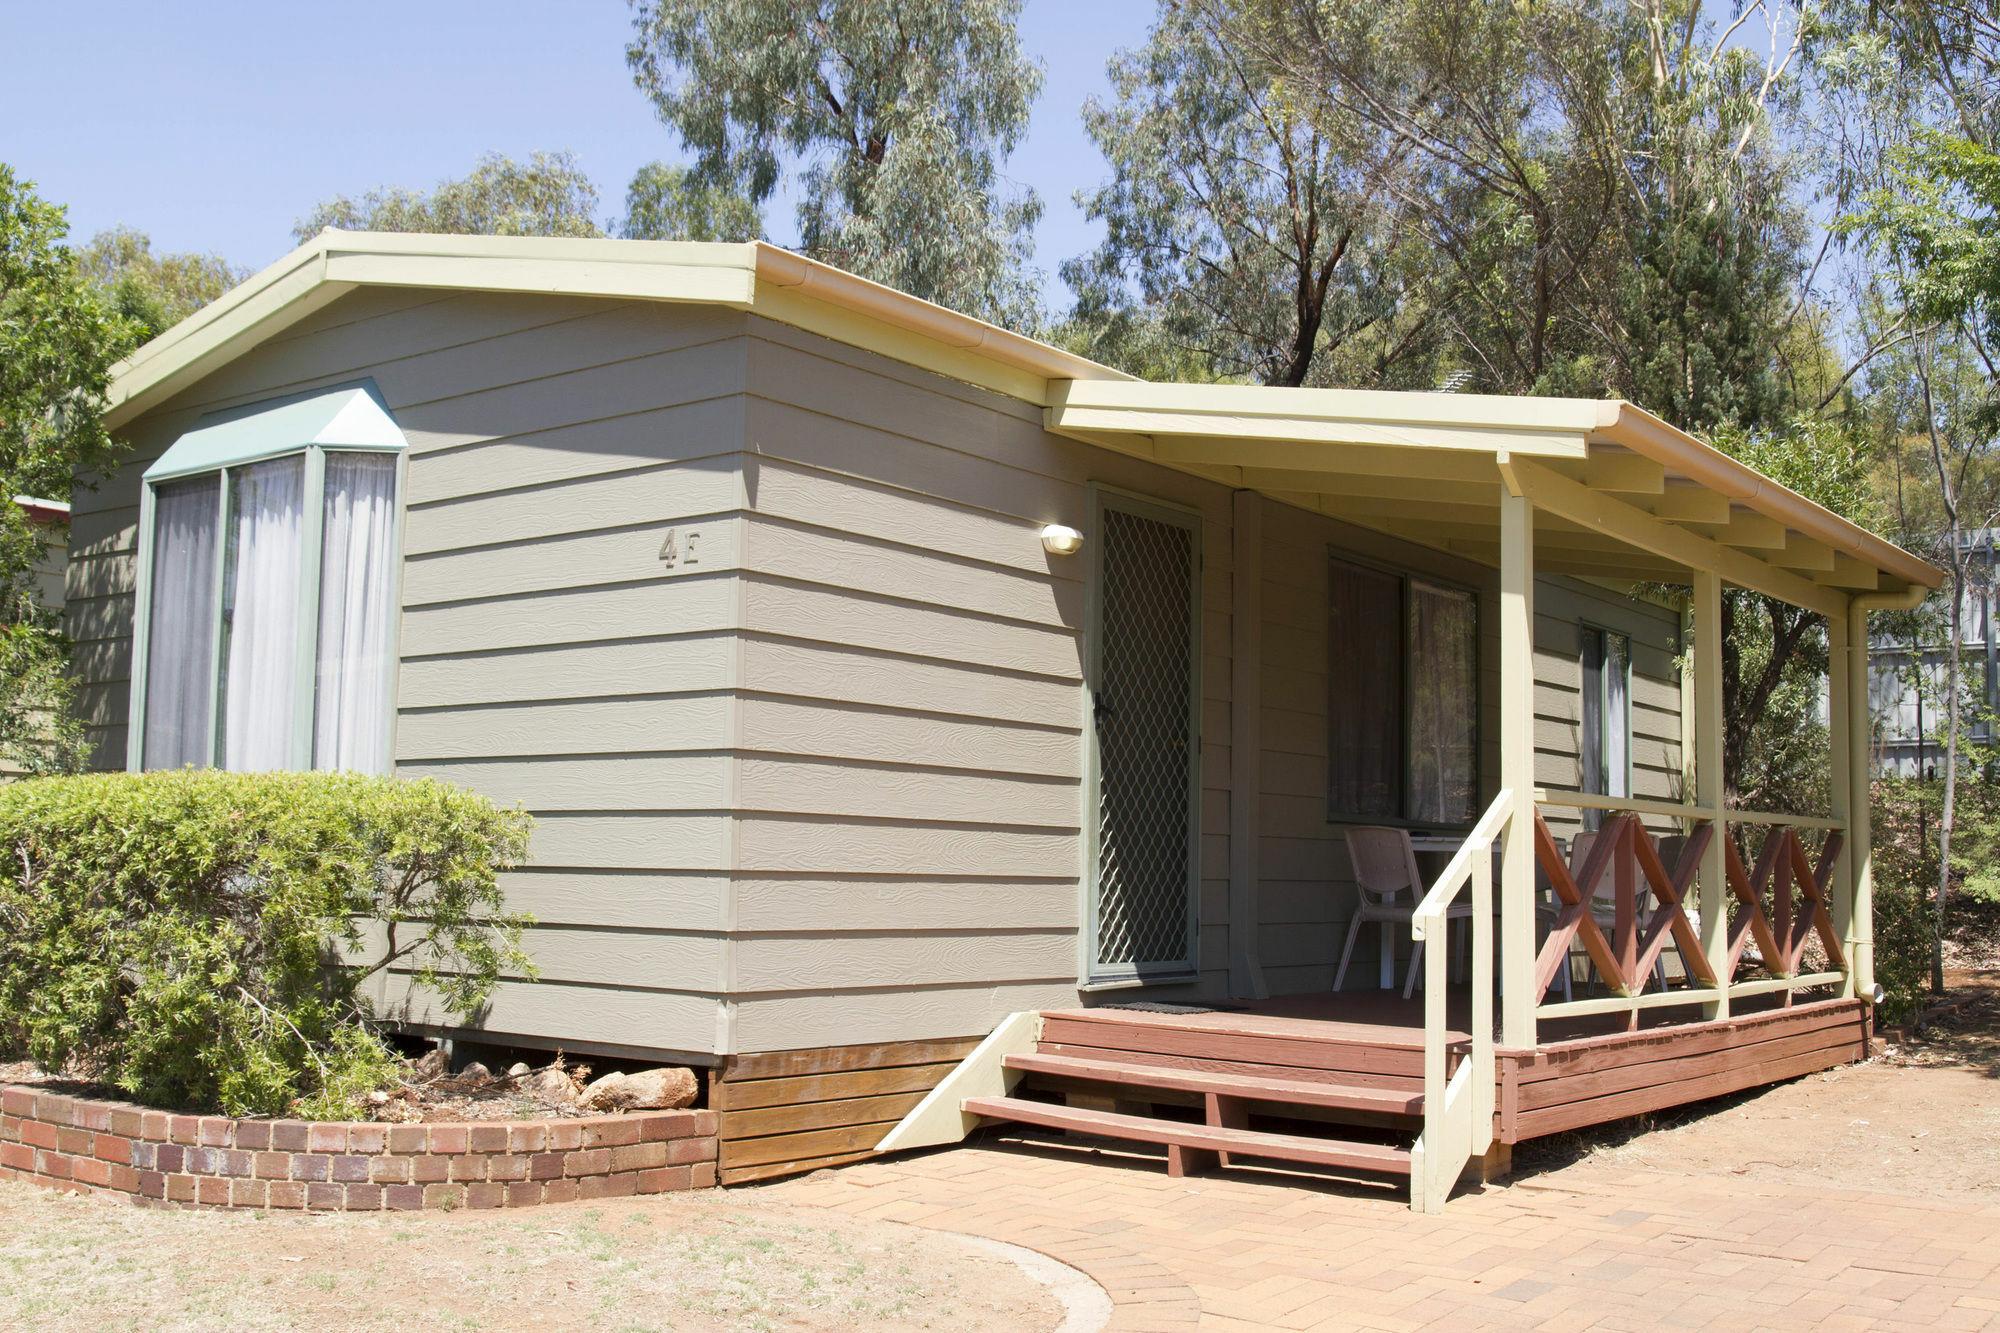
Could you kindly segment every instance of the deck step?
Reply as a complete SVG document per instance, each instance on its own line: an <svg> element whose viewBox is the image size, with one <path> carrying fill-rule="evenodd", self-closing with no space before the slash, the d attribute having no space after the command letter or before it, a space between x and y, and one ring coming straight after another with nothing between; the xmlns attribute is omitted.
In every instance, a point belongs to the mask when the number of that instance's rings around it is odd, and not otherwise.
<svg viewBox="0 0 2000 1333"><path fill-rule="evenodd" d="M1411 1169L1411 1151L1388 1146L1210 1126L1077 1108L1009 1097L974 1097L961 1103L965 1113L1118 1139L1350 1169L1356 1169L1408 1175Z"/></svg>
<svg viewBox="0 0 2000 1333"><path fill-rule="evenodd" d="M1005 1057L1005 1067L1028 1072L1266 1102L1407 1115L1422 1114L1423 1094L1394 1090L1216 1073L1036 1052Z"/></svg>

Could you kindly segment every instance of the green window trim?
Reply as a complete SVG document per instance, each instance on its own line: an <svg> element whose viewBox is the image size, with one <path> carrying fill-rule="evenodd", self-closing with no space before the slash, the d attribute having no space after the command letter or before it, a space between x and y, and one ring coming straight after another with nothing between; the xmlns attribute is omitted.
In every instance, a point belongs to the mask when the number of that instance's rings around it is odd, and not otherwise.
<svg viewBox="0 0 2000 1333"><path fill-rule="evenodd" d="M314 765L314 729L324 551L327 458L331 453L393 456L395 465L389 556L393 566L387 646L390 680L382 749L393 767L395 666L399 653L403 531L407 489L407 442L370 381L208 413L143 472L141 484L126 765L134 773L146 767L148 677L154 607L158 493L161 487L216 477L217 504L206 735L202 767L218 766L226 667L221 655L225 623L222 607L229 565L233 483L255 465L293 457L301 458L299 581L294 637L292 710L288 770L310 770Z"/></svg>

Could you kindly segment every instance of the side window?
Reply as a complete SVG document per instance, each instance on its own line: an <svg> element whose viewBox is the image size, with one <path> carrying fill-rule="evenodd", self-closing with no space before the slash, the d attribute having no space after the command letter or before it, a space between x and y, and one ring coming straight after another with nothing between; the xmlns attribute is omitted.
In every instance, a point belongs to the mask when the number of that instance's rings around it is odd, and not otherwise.
<svg viewBox="0 0 2000 1333"><path fill-rule="evenodd" d="M1617 798L1631 796L1631 761L1631 655L1629 635L1585 624L1581 631L1581 722L1579 738L1580 788L1583 792ZM1585 811L1585 826L1595 828L1601 821L1601 811Z"/></svg>

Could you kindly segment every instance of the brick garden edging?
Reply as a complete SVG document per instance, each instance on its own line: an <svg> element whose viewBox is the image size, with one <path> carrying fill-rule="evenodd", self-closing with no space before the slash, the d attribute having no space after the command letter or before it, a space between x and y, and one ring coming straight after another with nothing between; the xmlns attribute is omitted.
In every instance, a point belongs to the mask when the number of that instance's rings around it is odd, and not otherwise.
<svg viewBox="0 0 2000 1333"><path fill-rule="evenodd" d="M0 1085L0 1177L76 1190L124 1195L140 1202L277 1209L352 1210L507 1207L711 1187L716 1181L716 1114L710 1111L678 1110L560 1120L415 1124L331 1123L178 1115L129 1104L57 1094L22 1085Z"/></svg>

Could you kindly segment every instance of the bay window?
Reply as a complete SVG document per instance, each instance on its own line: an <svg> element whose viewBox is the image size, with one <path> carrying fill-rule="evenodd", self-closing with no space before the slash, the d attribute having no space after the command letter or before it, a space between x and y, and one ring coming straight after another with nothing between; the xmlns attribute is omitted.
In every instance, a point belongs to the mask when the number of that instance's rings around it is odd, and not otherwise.
<svg viewBox="0 0 2000 1333"><path fill-rule="evenodd" d="M143 486L131 766L146 769L213 766L239 771L312 768L388 773L398 557L398 478L404 439L380 403L367 389L343 389L203 421L146 471Z"/></svg>

